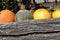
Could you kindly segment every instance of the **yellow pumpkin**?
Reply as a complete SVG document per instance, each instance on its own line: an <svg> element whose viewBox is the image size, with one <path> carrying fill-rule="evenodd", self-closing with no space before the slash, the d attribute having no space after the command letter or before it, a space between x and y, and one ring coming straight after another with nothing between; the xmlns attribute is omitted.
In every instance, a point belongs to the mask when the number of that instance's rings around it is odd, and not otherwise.
<svg viewBox="0 0 60 40"><path fill-rule="evenodd" d="M51 15L48 11L48 10L41 8L43 9L39 9L37 10L33 13L33 17L35 20L40 19L47 19L51 18Z"/></svg>

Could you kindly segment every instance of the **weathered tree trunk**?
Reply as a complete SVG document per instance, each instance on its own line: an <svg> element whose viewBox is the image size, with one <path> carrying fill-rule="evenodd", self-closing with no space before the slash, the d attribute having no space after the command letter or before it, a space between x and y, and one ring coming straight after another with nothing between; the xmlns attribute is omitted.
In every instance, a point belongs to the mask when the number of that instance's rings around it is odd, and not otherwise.
<svg viewBox="0 0 60 40"><path fill-rule="evenodd" d="M44 20L26 20L18 22L4 23L0 23L0 40L60 40L60 19L48 19Z"/></svg>

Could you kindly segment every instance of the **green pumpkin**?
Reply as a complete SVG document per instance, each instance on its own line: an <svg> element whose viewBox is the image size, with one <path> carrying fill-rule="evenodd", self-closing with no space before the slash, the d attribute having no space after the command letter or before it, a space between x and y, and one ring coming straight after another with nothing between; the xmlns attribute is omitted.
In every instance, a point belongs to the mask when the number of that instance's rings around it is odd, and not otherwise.
<svg viewBox="0 0 60 40"><path fill-rule="evenodd" d="M30 11L26 10L22 11L19 11L17 12L15 17L15 21L25 20L32 19L32 13Z"/></svg>

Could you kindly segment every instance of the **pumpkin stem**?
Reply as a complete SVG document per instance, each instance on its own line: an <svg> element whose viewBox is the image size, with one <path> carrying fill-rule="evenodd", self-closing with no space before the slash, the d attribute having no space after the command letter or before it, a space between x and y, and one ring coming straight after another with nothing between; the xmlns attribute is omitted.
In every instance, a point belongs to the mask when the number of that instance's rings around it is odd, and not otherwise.
<svg viewBox="0 0 60 40"><path fill-rule="evenodd" d="M21 4L20 10L25 10L25 5L23 4Z"/></svg>

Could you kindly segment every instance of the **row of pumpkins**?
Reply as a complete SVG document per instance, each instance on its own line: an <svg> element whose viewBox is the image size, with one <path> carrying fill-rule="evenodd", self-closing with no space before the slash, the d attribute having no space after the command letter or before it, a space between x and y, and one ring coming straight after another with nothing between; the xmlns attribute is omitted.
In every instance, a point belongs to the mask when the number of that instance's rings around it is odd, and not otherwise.
<svg viewBox="0 0 60 40"><path fill-rule="evenodd" d="M25 20L34 19L34 20L43 19L56 18L60 18L60 10L55 10L52 14L46 9L42 9L44 8L40 9L39 9L33 12L26 10L21 10L16 13L16 14L11 11L6 9L7 10L4 10L0 11L0 23L3 22L16 22L21 20Z"/></svg>

